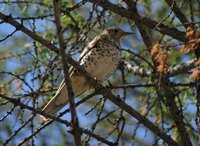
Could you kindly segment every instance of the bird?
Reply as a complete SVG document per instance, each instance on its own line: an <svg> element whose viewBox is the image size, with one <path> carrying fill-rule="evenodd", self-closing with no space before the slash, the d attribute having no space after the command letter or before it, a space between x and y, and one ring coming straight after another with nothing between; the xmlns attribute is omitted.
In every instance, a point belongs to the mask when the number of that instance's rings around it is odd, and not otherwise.
<svg viewBox="0 0 200 146"><path fill-rule="evenodd" d="M79 65L83 66L84 68L92 77L100 82L102 82L111 75L112 75L118 66L119 63L121 59L120 46L120 39L125 36L133 34L134 33L123 31L122 29L118 28L107 28L103 30L103 31L90 42L86 45L79 57L78 61ZM67 90L64 80L63 80L60 85L54 97L46 104L42 110L44 112L52 116L54 116L68 103ZM74 97L76 97L80 95L87 90L91 88L90 84L85 77L72 67L70 69L70 76L71 84L74 95ZM43 117L44 121L47 118Z"/></svg>

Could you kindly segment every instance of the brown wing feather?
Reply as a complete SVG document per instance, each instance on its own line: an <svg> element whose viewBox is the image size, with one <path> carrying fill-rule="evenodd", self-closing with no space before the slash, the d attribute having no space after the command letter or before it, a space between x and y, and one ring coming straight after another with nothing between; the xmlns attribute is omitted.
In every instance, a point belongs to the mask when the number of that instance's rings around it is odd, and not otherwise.
<svg viewBox="0 0 200 146"><path fill-rule="evenodd" d="M94 47L101 38L102 37L98 36L96 37L89 43L87 45L83 50L81 54L80 55L79 60L78 58L78 63L80 63L84 56Z"/></svg>
<svg viewBox="0 0 200 146"><path fill-rule="evenodd" d="M67 91L66 89L64 79L59 86L58 90L57 90L56 94L47 104L43 109L43 110L51 115L55 115L60 109L66 105L67 99ZM89 88L89 85L85 79L86 78L82 78L82 75L79 75L72 66L69 71L70 73L70 77L72 82L73 89L74 87L75 92L77 92L76 96L80 94L81 92L87 90L85 89ZM85 47L78 60L78 62L79 64L84 57L97 43L101 38L99 36L95 38ZM73 86L73 85L77 84L75 85L77 86Z"/></svg>

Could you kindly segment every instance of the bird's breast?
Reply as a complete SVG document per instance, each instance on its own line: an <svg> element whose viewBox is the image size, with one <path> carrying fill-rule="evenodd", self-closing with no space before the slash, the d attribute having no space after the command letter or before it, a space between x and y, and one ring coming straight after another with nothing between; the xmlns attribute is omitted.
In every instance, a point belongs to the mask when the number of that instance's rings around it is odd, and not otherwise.
<svg viewBox="0 0 200 146"><path fill-rule="evenodd" d="M118 65L120 60L120 53L118 47L118 46L106 44L107 45L101 45L97 46L90 51L82 60L81 63L90 74L95 78L100 81L102 81L114 72Z"/></svg>

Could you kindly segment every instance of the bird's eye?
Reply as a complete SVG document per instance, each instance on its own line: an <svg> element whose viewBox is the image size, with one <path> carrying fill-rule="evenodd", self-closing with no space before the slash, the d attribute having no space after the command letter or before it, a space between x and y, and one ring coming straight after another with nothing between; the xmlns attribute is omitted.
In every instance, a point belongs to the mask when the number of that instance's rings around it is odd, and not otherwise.
<svg viewBox="0 0 200 146"><path fill-rule="evenodd" d="M113 31L116 33L120 32L116 29Z"/></svg>

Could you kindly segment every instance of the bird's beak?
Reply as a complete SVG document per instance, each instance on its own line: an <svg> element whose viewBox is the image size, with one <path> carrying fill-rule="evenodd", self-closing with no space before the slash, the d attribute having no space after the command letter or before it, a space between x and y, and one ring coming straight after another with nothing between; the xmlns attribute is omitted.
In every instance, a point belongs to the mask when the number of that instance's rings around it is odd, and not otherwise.
<svg viewBox="0 0 200 146"><path fill-rule="evenodd" d="M129 35L133 35L135 33L129 32L123 32L123 36Z"/></svg>

